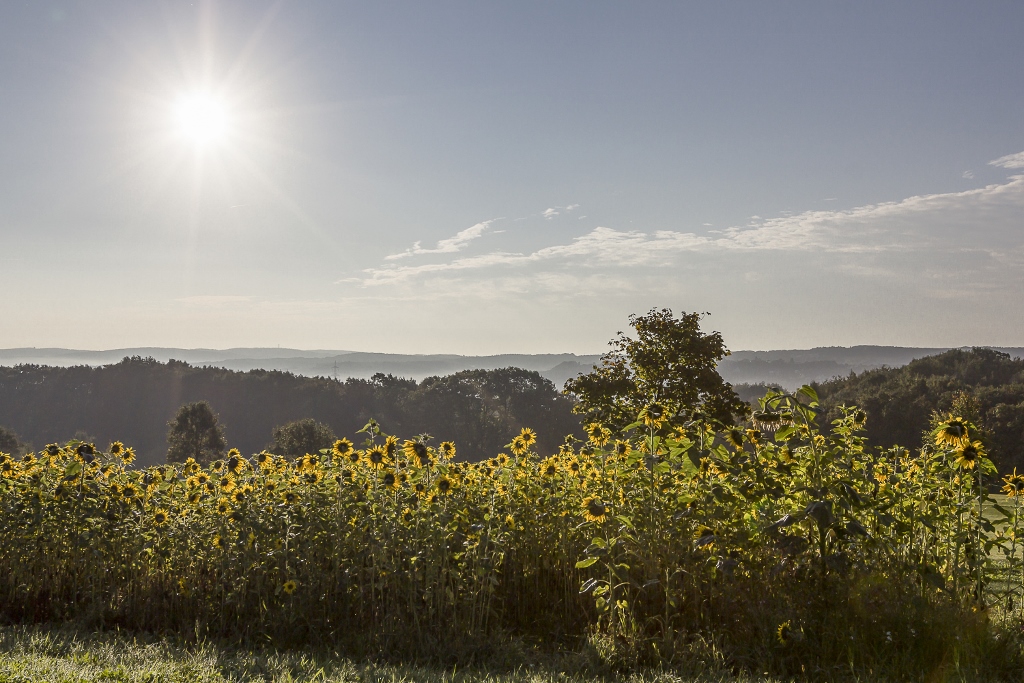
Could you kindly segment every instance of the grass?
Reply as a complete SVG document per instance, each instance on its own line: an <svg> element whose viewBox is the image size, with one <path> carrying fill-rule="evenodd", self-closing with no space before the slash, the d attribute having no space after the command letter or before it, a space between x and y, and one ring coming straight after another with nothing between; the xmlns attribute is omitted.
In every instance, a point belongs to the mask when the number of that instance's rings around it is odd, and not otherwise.
<svg viewBox="0 0 1024 683"><path fill-rule="evenodd" d="M357 661L332 652L239 649L207 642L191 646L164 638L121 632L91 633L67 627L0 626L0 683L83 683L87 682L210 683L262 681L278 683L303 681L361 683L579 683L592 681L632 683L739 683L753 679L736 678L724 672L699 674L685 678L667 671L650 671L621 676L587 670L586 664L578 659L553 659L541 656L538 663L499 668L443 669L427 665Z"/></svg>

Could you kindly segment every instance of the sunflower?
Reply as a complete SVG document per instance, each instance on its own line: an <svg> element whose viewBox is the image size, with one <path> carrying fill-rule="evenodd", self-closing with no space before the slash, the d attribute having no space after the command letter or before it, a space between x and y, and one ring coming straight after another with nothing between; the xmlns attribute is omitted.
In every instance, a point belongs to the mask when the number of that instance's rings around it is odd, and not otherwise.
<svg viewBox="0 0 1024 683"><path fill-rule="evenodd" d="M223 550L226 546L225 540L218 534L213 537L212 542L212 547Z"/></svg>
<svg viewBox="0 0 1024 683"><path fill-rule="evenodd" d="M336 457L343 458L349 455L353 450L353 443L346 438L342 438L335 441L332 448L332 452Z"/></svg>
<svg viewBox="0 0 1024 683"><path fill-rule="evenodd" d="M394 472L390 471L386 471L381 479L382 485L386 488L392 490L396 489L398 485L398 480Z"/></svg>
<svg viewBox="0 0 1024 683"><path fill-rule="evenodd" d="M651 402L640 411L639 417L645 426L659 428L667 417L665 408L659 402Z"/></svg>
<svg viewBox="0 0 1024 683"><path fill-rule="evenodd" d="M445 441L439 444L439 451L443 460L448 461L452 460L456 454L456 447L453 441Z"/></svg>
<svg viewBox="0 0 1024 683"><path fill-rule="evenodd" d="M792 639L793 631L792 633L791 622L787 620L779 625L776 630L776 637L779 643L785 645Z"/></svg>
<svg viewBox="0 0 1024 683"><path fill-rule="evenodd" d="M60 445L53 443L47 445L44 449L47 455L51 457L55 457L59 455L61 451Z"/></svg>
<svg viewBox="0 0 1024 683"><path fill-rule="evenodd" d="M935 444L939 446L947 446L958 447L963 445L968 442L969 436L969 423L961 417L949 416L946 420L938 425L934 432Z"/></svg>
<svg viewBox="0 0 1024 683"><path fill-rule="evenodd" d="M210 465L210 469L212 472L219 473L225 469L225 465L223 460L214 460Z"/></svg>
<svg viewBox="0 0 1024 683"><path fill-rule="evenodd" d="M123 443L119 441L116 441L110 444L109 451L110 455L116 457L120 457L124 451L125 447Z"/></svg>
<svg viewBox="0 0 1024 683"><path fill-rule="evenodd" d="M201 501L202 497L202 492L197 490L189 493L187 497L188 502L193 505L197 504Z"/></svg>
<svg viewBox="0 0 1024 683"><path fill-rule="evenodd" d="M226 465L229 472L230 472L234 475L238 475L245 469L246 461L240 454L237 449L230 449Z"/></svg>
<svg viewBox="0 0 1024 683"><path fill-rule="evenodd" d="M183 465L183 472L188 475L193 475L197 473L200 469L199 465L194 458L190 457L186 459Z"/></svg>
<svg viewBox="0 0 1024 683"><path fill-rule="evenodd" d="M541 474L547 477L555 476L558 472L559 468L559 462L555 456L551 456L540 463L540 470Z"/></svg>
<svg viewBox="0 0 1024 683"><path fill-rule="evenodd" d="M607 506L598 496L591 496L584 499L582 504L584 516L588 521L597 522L604 522L607 514Z"/></svg>
<svg viewBox="0 0 1024 683"><path fill-rule="evenodd" d="M452 483L447 477L443 477L438 480L436 485L438 490L441 494L446 494L450 492L452 488Z"/></svg>
<svg viewBox="0 0 1024 683"><path fill-rule="evenodd" d="M516 435L508 446L512 453L517 456L523 456L528 450L528 445L522 437L521 435Z"/></svg>
<svg viewBox="0 0 1024 683"><path fill-rule="evenodd" d="M269 493L273 493L277 487L277 482L272 480L265 482L264 486L264 490Z"/></svg>
<svg viewBox="0 0 1024 683"><path fill-rule="evenodd" d="M580 474L581 468L579 461L576 457L572 457L567 461L566 465L566 469L573 474L576 475Z"/></svg>
<svg viewBox="0 0 1024 683"><path fill-rule="evenodd" d="M90 443L83 443L78 446L75 451L76 455L81 461L87 465L90 465L95 462L96 458L95 445Z"/></svg>
<svg viewBox="0 0 1024 683"><path fill-rule="evenodd" d="M1005 485L1001 490L1009 497L1024 497L1024 475L1018 475L1015 467L1013 473L1003 478Z"/></svg>
<svg viewBox="0 0 1024 683"><path fill-rule="evenodd" d="M262 451L256 455L256 462L260 469L265 471L270 469L274 466L272 454L271 454L266 451Z"/></svg>
<svg viewBox="0 0 1024 683"><path fill-rule="evenodd" d="M590 442L597 446L603 446L608 442L611 432L599 423L593 423L586 426L584 430L586 433Z"/></svg>
<svg viewBox="0 0 1024 683"><path fill-rule="evenodd" d="M627 441L620 440L616 440L614 446L614 451L617 456L622 457L626 456L630 454L632 450L631 444Z"/></svg>
<svg viewBox="0 0 1024 683"><path fill-rule="evenodd" d="M121 492L122 496L127 500L130 501L139 497L140 495L139 489L133 484L130 483L125 485Z"/></svg>
<svg viewBox="0 0 1024 683"><path fill-rule="evenodd" d="M237 503L243 503L247 496L248 490L245 488L237 488L232 494L232 499Z"/></svg>
<svg viewBox="0 0 1024 683"><path fill-rule="evenodd" d="M218 487L222 493L231 493L236 487L235 479L231 474L226 474L221 477L217 483Z"/></svg>
<svg viewBox="0 0 1024 683"><path fill-rule="evenodd" d="M961 469L973 469L977 464L978 459L984 456L983 444L979 441L975 441L965 443L957 449L954 466Z"/></svg>
<svg viewBox="0 0 1024 683"><path fill-rule="evenodd" d="M432 463L431 453L425 444L420 441L413 441L407 440L403 445L403 451L408 459L415 462L422 467L429 467Z"/></svg>
<svg viewBox="0 0 1024 683"><path fill-rule="evenodd" d="M217 487L215 483L211 480L207 480L203 487L208 493L214 493L217 491Z"/></svg>
<svg viewBox="0 0 1024 683"><path fill-rule="evenodd" d="M762 432L758 429L747 429L746 434L749 441L756 446L760 440L762 436Z"/></svg>
<svg viewBox="0 0 1024 683"><path fill-rule="evenodd" d="M535 431L529 428L522 428L519 436L526 445L528 447L533 446L537 441L537 436Z"/></svg>
<svg viewBox="0 0 1024 683"><path fill-rule="evenodd" d="M495 459L499 466L503 467L507 466L510 460L509 456L505 453L499 453Z"/></svg>
<svg viewBox="0 0 1024 683"><path fill-rule="evenodd" d="M398 437L394 436L387 436L383 448L388 458L393 459L397 453L399 448Z"/></svg>
<svg viewBox="0 0 1024 683"><path fill-rule="evenodd" d="M293 490L287 490L282 495L282 499L284 503L289 505L293 505L298 503L300 499L299 493Z"/></svg>
<svg viewBox="0 0 1024 683"><path fill-rule="evenodd" d="M216 509L219 515L225 515L229 514L232 510L230 502L228 498L222 496L217 502Z"/></svg>
<svg viewBox="0 0 1024 683"><path fill-rule="evenodd" d="M410 508L407 507L403 509L401 517L403 522L407 524L411 523L414 519L414 514Z"/></svg>
<svg viewBox="0 0 1024 683"><path fill-rule="evenodd" d="M164 509L157 509L153 514L153 521L156 526L163 526L168 521L169 517L168 512Z"/></svg>
<svg viewBox="0 0 1024 683"><path fill-rule="evenodd" d="M385 464L385 450L380 446L374 446L366 452L366 459L371 468L379 470L384 468Z"/></svg>
<svg viewBox="0 0 1024 683"><path fill-rule="evenodd" d="M298 586L296 581L290 579L282 584L282 589L286 594L290 595L294 593Z"/></svg>

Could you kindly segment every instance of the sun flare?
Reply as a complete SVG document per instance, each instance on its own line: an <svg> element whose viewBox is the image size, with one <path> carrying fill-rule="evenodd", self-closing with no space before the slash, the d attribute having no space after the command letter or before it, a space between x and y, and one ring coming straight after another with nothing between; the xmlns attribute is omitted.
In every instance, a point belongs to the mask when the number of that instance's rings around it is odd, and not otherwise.
<svg viewBox="0 0 1024 683"><path fill-rule="evenodd" d="M192 93L179 97L174 111L176 126L181 136L197 145L204 146L217 143L223 140L228 132L229 124L228 110L223 101L208 93Z"/></svg>

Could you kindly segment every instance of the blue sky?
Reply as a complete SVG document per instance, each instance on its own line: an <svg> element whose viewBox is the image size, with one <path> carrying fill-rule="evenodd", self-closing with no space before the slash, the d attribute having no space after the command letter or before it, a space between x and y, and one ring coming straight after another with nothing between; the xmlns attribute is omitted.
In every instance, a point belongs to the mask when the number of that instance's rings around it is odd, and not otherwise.
<svg viewBox="0 0 1024 683"><path fill-rule="evenodd" d="M0 4L0 290L0 346L282 346L418 353L597 352L626 322L627 314L657 307L710 312L705 327L720 330L733 349L804 348L817 345L1024 345L1024 87L1024 4L915 2L642 3L602 2L12 2ZM203 146L182 135L174 115L181 97L204 92L225 109L226 133Z"/></svg>

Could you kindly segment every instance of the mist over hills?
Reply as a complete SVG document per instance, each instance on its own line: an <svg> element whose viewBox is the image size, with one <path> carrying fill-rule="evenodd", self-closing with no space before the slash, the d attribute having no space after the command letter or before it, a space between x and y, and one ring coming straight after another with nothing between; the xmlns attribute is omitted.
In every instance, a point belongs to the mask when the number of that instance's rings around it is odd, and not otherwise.
<svg viewBox="0 0 1024 683"><path fill-rule="evenodd" d="M302 376L368 379L378 372L420 381L429 376L447 375L466 370L490 370L507 367L516 367L536 371L560 388L568 378L590 371L601 355L553 354L504 354L484 356L468 356L453 354L398 354L359 352L343 350L306 350L279 348L185 349L165 347L138 347L97 351L54 348L26 348L0 349L0 365L100 366L119 362L124 357L151 357L162 362L174 359L198 366L219 367L232 370L280 370ZM901 367L914 360L948 351L948 347L863 346L761 351L737 350L719 364L719 370L725 379L734 384L774 384L789 388L882 367ZM1024 347L993 347L1014 357L1024 357Z"/></svg>

